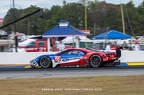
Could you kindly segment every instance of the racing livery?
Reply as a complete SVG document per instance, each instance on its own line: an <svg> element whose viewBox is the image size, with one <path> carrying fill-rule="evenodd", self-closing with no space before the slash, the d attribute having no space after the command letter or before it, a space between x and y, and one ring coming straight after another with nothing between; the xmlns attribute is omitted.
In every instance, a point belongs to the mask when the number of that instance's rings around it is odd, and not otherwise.
<svg viewBox="0 0 144 95"><path fill-rule="evenodd" d="M30 61L31 68L32 67L37 67L41 66L43 68L58 67L58 66L61 67L77 67L75 66L82 67L97 67L105 65L114 65L112 66L119 65L120 63L120 62L116 56L116 52L107 53L103 51L96 51L91 49L79 48L70 48L68 49L67 49L58 53L52 54L47 54L39 56L36 58Z"/></svg>

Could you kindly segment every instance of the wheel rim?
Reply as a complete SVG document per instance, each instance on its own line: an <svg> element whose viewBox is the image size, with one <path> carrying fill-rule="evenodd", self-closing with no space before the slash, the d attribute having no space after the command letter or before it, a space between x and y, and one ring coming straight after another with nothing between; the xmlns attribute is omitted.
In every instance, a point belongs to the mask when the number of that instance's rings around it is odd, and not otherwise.
<svg viewBox="0 0 144 95"><path fill-rule="evenodd" d="M51 60L47 57L42 57L40 60L40 65L44 68L48 68L51 64Z"/></svg>
<svg viewBox="0 0 144 95"><path fill-rule="evenodd" d="M96 67L100 65L101 63L101 58L98 56L93 56L90 61L90 63L92 67Z"/></svg>

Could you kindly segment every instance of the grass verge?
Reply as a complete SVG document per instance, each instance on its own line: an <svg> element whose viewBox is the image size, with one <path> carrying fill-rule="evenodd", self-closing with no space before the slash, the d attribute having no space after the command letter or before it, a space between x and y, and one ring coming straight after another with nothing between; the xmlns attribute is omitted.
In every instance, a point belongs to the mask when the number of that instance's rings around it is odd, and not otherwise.
<svg viewBox="0 0 144 95"><path fill-rule="evenodd" d="M144 87L143 89L144 83L144 75L140 75L142 76L105 76L91 77L87 77L69 78L38 78L20 79L0 79L0 88L1 86L0 93L1 93L0 95L144 95Z"/></svg>

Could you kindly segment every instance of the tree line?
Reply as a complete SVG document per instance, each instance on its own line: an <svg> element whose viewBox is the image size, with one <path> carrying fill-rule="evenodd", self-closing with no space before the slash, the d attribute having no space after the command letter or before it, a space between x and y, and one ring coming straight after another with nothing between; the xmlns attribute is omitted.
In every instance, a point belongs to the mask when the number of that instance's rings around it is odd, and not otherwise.
<svg viewBox="0 0 144 95"><path fill-rule="evenodd" d="M79 0L79 2L68 3L64 0L62 6L58 5L53 5L50 9L44 8L43 9L43 14L39 13L37 13L29 17L23 19L17 22L16 23L16 31L18 32L27 34L32 35L40 35L56 26L61 19L66 20L73 26L78 29L83 30L85 29L85 5L83 1L84 0ZM120 4L117 5L108 3L104 1L94 0L96 1L88 1L87 4L87 29L91 31L91 34L96 35L105 32L109 30L115 30L123 32L122 21L121 9ZM125 33L134 36L143 35L144 31L144 1L138 6L136 8L132 0L131 0L126 4L122 4L123 6L124 19L125 27ZM15 18L17 19L26 15L40 8L35 5L31 5L30 7L23 9L18 8L12 9L14 8L9 9L5 17L4 18L4 25L14 20L13 13L14 10L15 12ZM14 30L14 25L10 25L2 29L9 33Z"/></svg>

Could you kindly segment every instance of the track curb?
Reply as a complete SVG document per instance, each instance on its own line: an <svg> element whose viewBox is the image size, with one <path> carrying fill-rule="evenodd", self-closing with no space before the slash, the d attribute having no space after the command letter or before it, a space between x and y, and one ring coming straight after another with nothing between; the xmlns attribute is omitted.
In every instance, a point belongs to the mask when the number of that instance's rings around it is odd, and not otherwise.
<svg viewBox="0 0 144 95"><path fill-rule="evenodd" d="M144 66L144 62L121 62L121 64L119 65L116 66ZM24 68L30 68L32 67L28 64L0 64L0 66L4 67L2 66L7 67L20 67L20 66ZM40 66L36 68L42 68Z"/></svg>

